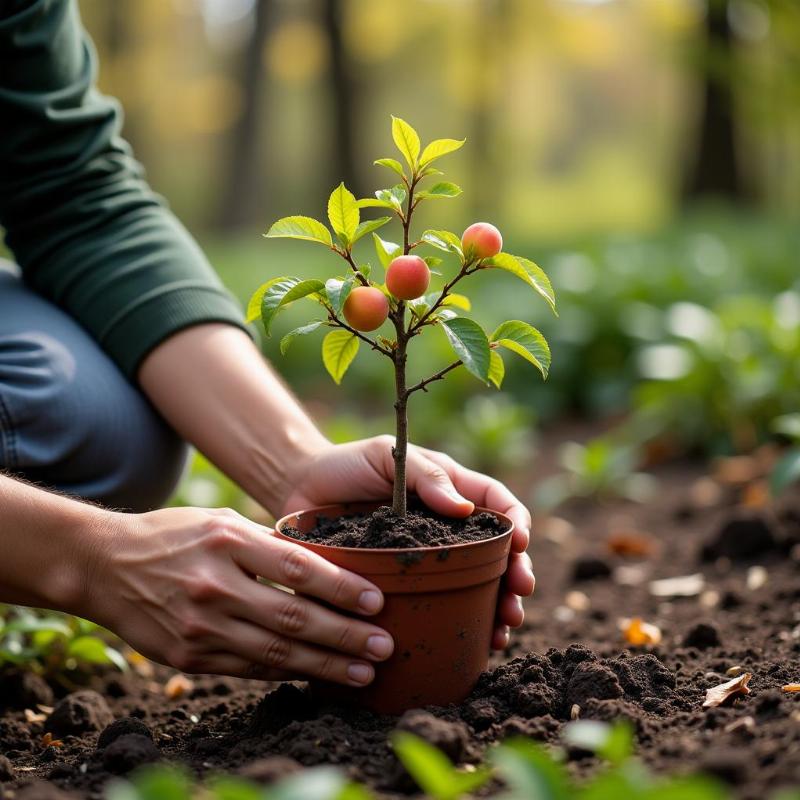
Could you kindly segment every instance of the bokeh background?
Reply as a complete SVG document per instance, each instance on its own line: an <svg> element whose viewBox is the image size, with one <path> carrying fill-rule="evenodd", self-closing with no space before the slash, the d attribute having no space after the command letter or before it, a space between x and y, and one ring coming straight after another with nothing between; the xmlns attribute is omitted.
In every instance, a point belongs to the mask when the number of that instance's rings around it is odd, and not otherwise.
<svg viewBox="0 0 800 800"><path fill-rule="evenodd" d="M502 229L509 250L537 261L551 276L559 298L559 320L510 276L477 276L471 289L477 318L488 326L507 317L537 323L551 340L554 370L545 384L525 362L507 363L507 391L500 395L457 373L413 404L412 436L508 480L523 494L552 505L568 493L645 495L638 467L666 454L746 452L773 436L793 436L791 413L800 409L800 8L796 0L108 0L81 0L82 15L100 56L100 86L125 106L127 135L153 182L204 246L226 283L244 302L263 281L278 275L331 276L339 269L334 256L308 243L265 240L260 235L276 217L299 212L323 218L328 192L342 179L360 197L388 184L387 173L371 162L392 153L390 114L409 120L425 139L466 136L467 146L441 163L449 178L465 188L460 199L426 206L421 224L461 231L471 220L487 219ZM340 440L392 429L388 365L363 351L338 390L323 371L314 336L296 342L287 358L277 354L277 335L263 349L332 437ZM240 503L234 489L199 462L177 501ZM561 448L561 477L540 484L532 478L546 442L588 438ZM447 362L447 345L433 333L414 364L421 373ZM277 326L280 334L311 314L298 303Z"/></svg>

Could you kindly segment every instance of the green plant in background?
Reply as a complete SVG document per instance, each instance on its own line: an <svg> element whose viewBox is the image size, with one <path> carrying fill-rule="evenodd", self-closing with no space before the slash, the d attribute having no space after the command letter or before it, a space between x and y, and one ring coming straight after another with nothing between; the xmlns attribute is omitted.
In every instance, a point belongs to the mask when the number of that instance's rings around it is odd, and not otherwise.
<svg viewBox="0 0 800 800"><path fill-rule="evenodd" d="M276 314L298 299L309 298L322 306L324 316L292 330L281 339L281 351L285 353L294 339L325 327L332 328L322 341L322 361L335 382L339 383L363 344L391 360L394 372L396 437L393 452L395 467L393 510L402 517L406 512L406 460L408 440L408 400L461 366L485 384L501 385L505 370L500 348L522 355L546 377L550 366L550 348L539 330L522 320L505 320L488 337L479 324L462 314L472 308L468 298L452 290L466 277L496 268L513 274L542 296L555 312L555 300L550 281L542 270L530 260L503 252L500 232L489 223L473 223L460 238L449 230L426 230L416 239L411 220L421 204L433 200L458 197L462 189L451 182L440 180L422 189L423 180L443 174L432 165L440 158L461 148L465 140L439 139L422 148L417 132L402 119L392 118L392 137L406 164L386 157L374 162L399 176L400 183L377 191L374 198L358 199L342 184L333 191L328 202L328 218L334 235L321 221L300 215L277 220L265 235L269 238L294 238L321 244L343 259L348 273L326 280L279 276L259 287L248 305L248 319L260 318L268 337ZM457 360L416 382L409 382L407 374L409 343L433 327L442 330ZM378 260L385 270L385 284L369 280L373 268L356 257L353 246L371 233ZM402 242L385 241L375 232L395 218L400 222ZM411 252L424 245L443 251L455 265L434 256L422 258ZM442 289L428 294L430 279L440 265L447 273ZM380 208L391 215L361 222L362 208ZM367 335L388 321L393 328L393 337Z"/></svg>
<svg viewBox="0 0 800 800"><path fill-rule="evenodd" d="M770 489L773 496L778 496L791 485L800 480L800 413L781 415L772 421L771 429L774 433L790 441L792 446L785 452L773 469L770 475Z"/></svg>
<svg viewBox="0 0 800 800"><path fill-rule="evenodd" d="M0 606L0 668L6 665L20 666L48 677L62 679L70 672L83 672L97 665L112 665L123 671L127 669L127 664L121 653L106 641L109 634L92 622L60 613L13 606Z"/></svg>
<svg viewBox="0 0 800 800"><path fill-rule="evenodd" d="M247 510L247 496L240 487L224 475L199 452L192 451L189 466L176 492L170 500L171 506L225 507L232 508L242 513Z"/></svg>
<svg viewBox="0 0 800 800"><path fill-rule="evenodd" d="M560 448L559 459L564 471L543 481L537 486L534 499L537 506L550 509L571 498L590 498L603 501L618 498L643 503L652 496L656 487L656 480L648 474L637 471L640 455L638 447L632 443L620 441L609 435L593 439L584 445L576 442L568 442Z"/></svg>

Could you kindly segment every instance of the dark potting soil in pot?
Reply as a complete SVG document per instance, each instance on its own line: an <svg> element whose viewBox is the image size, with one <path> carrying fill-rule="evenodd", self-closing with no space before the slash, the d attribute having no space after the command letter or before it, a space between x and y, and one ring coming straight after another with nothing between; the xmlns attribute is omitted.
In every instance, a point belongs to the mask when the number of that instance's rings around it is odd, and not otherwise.
<svg viewBox="0 0 800 800"><path fill-rule="evenodd" d="M336 517L318 516L316 526L305 533L291 527L283 529L286 534L300 540L329 546L364 548L413 548L454 545L492 538L504 533L504 525L492 514L485 512L474 514L464 519L457 519L443 516L421 507L410 508L406 517L398 517L389 506L381 506L373 512Z"/></svg>

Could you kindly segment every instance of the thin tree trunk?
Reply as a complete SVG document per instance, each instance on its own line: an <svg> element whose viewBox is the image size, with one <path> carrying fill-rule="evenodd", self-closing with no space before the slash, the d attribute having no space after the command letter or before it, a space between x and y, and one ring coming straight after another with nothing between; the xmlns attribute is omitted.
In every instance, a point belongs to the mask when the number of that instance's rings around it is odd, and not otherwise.
<svg viewBox="0 0 800 800"><path fill-rule="evenodd" d="M347 54L343 34L343 0L323 0L323 22L329 43L331 60L330 79L333 131L332 185L342 181L359 196L363 192L359 182L355 153L355 130L353 122L357 114L356 103L357 88Z"/></svg>
<svg viewBox="0 0 800 800"><path fill-rule="evenodd" d="M718 196L740 201L748 196L743 176L736 157L732 70L734 65L733 36L727 17L728 0L709 0L706 14L704 52L698 67L703 81L703 102L696 148L690 156L689 168L684 187L684 200L692 200L705 196Z"/></svg>
<svg viewBox="0 0 800 800"><path fill-rule="evenodd" d="M258 191L261 184L261 163L260 154L264 152L263 137L260 124L264 100L265 70L261 59L270 25L273 8L273 0L256 0L252 31L243 53L240 69L240 80L243 98L243 111L230 133L229 142L229 165L225 178L225 184L221 194L221 203L218 213L219 228L230 230L250 224L256 220Z"/></svg>

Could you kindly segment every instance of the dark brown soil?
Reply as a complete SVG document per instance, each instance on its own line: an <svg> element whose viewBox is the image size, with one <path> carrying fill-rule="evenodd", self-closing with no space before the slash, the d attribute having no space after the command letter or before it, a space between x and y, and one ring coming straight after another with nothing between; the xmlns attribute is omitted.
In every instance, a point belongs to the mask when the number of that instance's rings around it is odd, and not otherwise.
<svg viewBox="0 0 800 800"><path fill-rule="evenodd" d="M294 528L284 529L286 534L300 540L331 546L362 548L400 548L405 549L421 547L448 546L491 538L504 532L503 526L496 516L485 512L472 515L462 520L447 518L422 508L409 509L406 518L398 517L389 506L382 506L370 514L363 513L333 518L318 515L316 527L304 533Z"/></svg>
<svg viewBox="0 0 800 800"><path fill-rule="evenodd" d="M301 685L266 686L252 682L201 676L189 694L169 700L162 689L170 671L158 669L153 677L108 675L94 679L90 687L102 695L116 721L99 732L97 719L106 719L101 705L73 693L53 685L62 715L76 733L64 733L61 747L46 746L41 737L57 721L27 722L24 708L36 710L37 692L18 680L21 696L9 703L5 686L0 695L7 707L0 722L0 796L38 779L50 782L17 794L17 799L51 798L54 787L80 796L98 796L107 779L159 758L183 762L199 774L225 769L265 783L313 764L338 764L384 797L404 797L415 788L394 757L386 738L395 727L417 733L437 745L458 763L477 763L487 745L517 733L555 744L571 716L600 720L629 719L636 730L638 755L659 774L705 770L727 782L736 798L763 800L779 787L800 787L800 697L780 691L783 685L800 679L800 514L791 507L754 504L747 488L720 484L712 502L697 490L700 467L683 464L660 470L661 492L651 505L575 503L554 518L538 520L532 553L538 578L537 595L526 603L527 620L506 653L498 654L468 700L457 707L417 709L393 719L312 699ZM751 693L719 708L702 709L706 689L725 681L732 666L752 672ZM636 616L660 627L664 638L656 648L629 647L620 631L620 618ZM703 589L689 596L659 596L649 587L652 580L701 573ZM630 558L609 546L609 535L645 535L658 546L648 557ZM595 761L582 752L570 752L570 768L580 775L594 769Z"/></svg>

